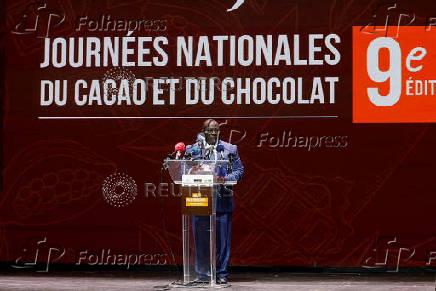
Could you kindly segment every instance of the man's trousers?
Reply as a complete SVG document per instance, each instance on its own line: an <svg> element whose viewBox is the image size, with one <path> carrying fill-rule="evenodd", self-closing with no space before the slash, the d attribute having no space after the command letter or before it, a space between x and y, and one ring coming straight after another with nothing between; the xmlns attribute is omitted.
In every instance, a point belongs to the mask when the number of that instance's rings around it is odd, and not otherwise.
<svg viewBox="0 0 436 291"><path fill-rule="evenodd" d="M195 251L195 269L200 280L206 279L210 276L209 249L210 245L209 228L210 220L209 216L192 216L192 221ZM226 213L216 213L216 272L217 278L228 278L228 267L230 259L231 245L232 212Z"/></svg>

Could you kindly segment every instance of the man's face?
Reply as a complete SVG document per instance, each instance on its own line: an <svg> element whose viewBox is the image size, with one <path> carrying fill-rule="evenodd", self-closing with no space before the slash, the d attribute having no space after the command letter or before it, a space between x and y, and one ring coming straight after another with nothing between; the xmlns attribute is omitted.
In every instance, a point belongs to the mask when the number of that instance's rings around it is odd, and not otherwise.
<svg viewBox="0 0 436 291"><path fill-rule="evenodd" d="M216 143L218 138L219 130L219 126L217 122L213 121L211 122L210 122L204 130L204 133L206 140L207 143L212 145Z"/></svg>

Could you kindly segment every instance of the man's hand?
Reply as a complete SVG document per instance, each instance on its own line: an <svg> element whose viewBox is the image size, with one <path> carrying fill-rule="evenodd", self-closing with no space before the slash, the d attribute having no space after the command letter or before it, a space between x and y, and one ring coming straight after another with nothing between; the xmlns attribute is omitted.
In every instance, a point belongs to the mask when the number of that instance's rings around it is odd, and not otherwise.
<svg viewBox="0 0 436 291"><path fill-rule="evenodd" d="M201 170L202 170L202 167L200 165L196 165L192 167L190 171L190 174L195 174Z"/></svg>
<svg viewBox="0 0 436 291"><path fill-rule="evenodd" d="M215 176L215 180L216 182L221 183L225 182L225 181L224 177L218 176L216 173Z"/></svg>

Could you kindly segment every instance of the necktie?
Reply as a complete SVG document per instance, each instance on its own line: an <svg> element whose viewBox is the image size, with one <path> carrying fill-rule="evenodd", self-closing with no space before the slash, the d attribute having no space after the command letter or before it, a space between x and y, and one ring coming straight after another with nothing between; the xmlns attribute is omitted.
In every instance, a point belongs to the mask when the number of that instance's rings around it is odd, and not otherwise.
<svg viewBox="0 0 436 291"><path fill-rule="evenodd" d="M211 152L209 156L210 161L211 160L215 160L215 149L212 145L211 150Z"/></svg>

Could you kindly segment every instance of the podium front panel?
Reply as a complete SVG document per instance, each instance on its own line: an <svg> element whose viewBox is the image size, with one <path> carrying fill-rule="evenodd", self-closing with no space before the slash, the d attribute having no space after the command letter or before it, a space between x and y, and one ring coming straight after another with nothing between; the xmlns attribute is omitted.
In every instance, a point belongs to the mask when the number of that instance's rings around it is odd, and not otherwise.
<svg viewBox="0 0 436 291"><path fill-rule="evenodd" d="M194 282L207 285L215 285L216 281L216 204L214 187L182 187L182 202L183 246L183 271L184 275L183 279L184 283L188 285ZM188 198L208 198L206 199L197 199L191 200ZM207 201L207 206L204 202Z"/></svg>
<svg viewBox="0 0 436 291"><path fill-rule="evenodd" d="M212 215L212 203L213 205L212 196L213 187L191 186L183 186L182 189L182 195L181 204L182 214L187 215Z"/></svg>

